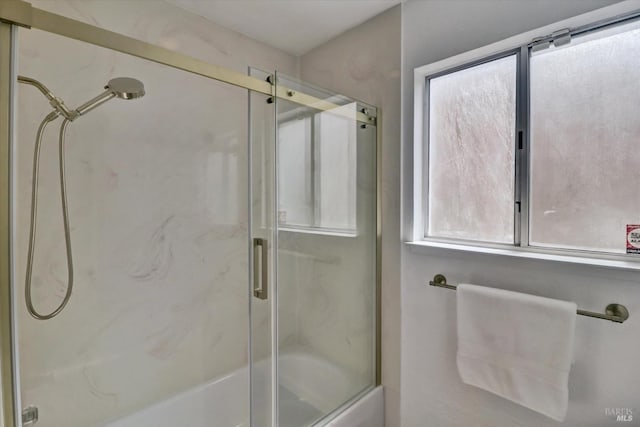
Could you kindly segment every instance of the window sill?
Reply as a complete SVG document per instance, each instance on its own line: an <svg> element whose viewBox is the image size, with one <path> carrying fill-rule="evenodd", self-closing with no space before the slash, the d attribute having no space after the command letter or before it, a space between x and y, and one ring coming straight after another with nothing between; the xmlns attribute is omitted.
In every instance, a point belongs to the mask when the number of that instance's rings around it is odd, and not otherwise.
<svg viewBox="0 0 640 427"><path fill-rule="evenodd" d="M496 248L432 241L411 241L405 243L413 252L424 254L434 254L434 252L442 249L470 253L474 253L540 260L581 265L585 265L609 268L632 271L640 271L640 258L636 261L629 261L614 259L599 258L576 255L564 255L547 252L530 248Z"/></svg>

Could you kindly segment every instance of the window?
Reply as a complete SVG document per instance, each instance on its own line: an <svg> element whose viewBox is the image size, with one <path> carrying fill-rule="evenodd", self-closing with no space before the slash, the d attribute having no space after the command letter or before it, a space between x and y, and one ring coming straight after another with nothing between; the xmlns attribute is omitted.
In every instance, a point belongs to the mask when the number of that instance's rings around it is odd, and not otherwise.
<svg viewBox="0 0 640 427"><path fill-rule="evenodd" d="M416 94L424 96L416 102L416 128L414 220L415 238L485 246L505 245L543 251L604 256L624 254L637 258L640 246L629 237L640 228L640 151L637 144L640 138L640 22L630 16L613 22L560 31L513 48L472 58L466 53L464 61L454 58L416 69Z"/></svg>
<svg viewBox="0 0 640 427"><path fill-rule="evenodd" d="M283 228L354 234L356 230L356 221L357 123L355 119L356 103L338 107L337 111L329 111L283 120L279 124L278 156L279 164L278 184L279 196L278 216L279 224Z"/></svg>
<svg viewBox="0 0 640 427"><path fill-rule="evenodd" d="M426 235L505 243L514 243L514 237L515 122L516 114L515 97L516 89L516 56L509 56L429 79L429 120L428 216Z"/></svg>
<svg viewBox="0 0 640 427"><path fill-rule="evenodd" d="M570 44L534 52L531 57L530 94L530 147L531 155L530 244L535 246L572 248L604 252L626 252L626 225L640 223L640 58L640 25L635 22L576 37Z"/></svg>

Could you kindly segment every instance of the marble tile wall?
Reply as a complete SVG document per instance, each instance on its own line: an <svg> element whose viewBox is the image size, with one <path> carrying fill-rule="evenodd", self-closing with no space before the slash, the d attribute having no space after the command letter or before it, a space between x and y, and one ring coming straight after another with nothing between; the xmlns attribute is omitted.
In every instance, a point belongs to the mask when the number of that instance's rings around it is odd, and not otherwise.
<svg viewBox="0 0 640 427"><path fill-rule="evenodd" d="M16 182L16 260L22 399L23 407L32 404L40 407L40 425L47 427L84 427L112 419L246 365L248 340L247 119L247 91L152 63L35 30L19 30L18 73L41 80L72 108L99 94L110 77L131 76L144 81L148 95L135 101L113 100L71 124L67 138L68 189L76 281L70 304L57 318L42 323L29 317L22 299L26 258L33 145L38 123L51 107L33 87L19 86L15 148ZM132 0L127 2L34 0L33 5L244 72L249 66L295 73L297 59L162 2ZM41 165L38 234L33 284L35 305L44 312L53 309L62 298L67 278L57 176L57 125L52 125L44 140Z"/></svg>

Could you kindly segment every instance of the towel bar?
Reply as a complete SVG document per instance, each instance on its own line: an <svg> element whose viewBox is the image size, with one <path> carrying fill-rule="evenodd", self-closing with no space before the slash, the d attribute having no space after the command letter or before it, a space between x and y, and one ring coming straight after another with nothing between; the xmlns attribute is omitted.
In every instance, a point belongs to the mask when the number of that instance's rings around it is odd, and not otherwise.
<svg viewBox="0 0 640 427"><path fill-rule="evenodd" d="M619 323L622 323L629 318L629 312L625 306L617 303L611 303L605 309L605 313L599 313L578 309L576 314L596 318L607 320ZM458 289L456 285L447 284L447 280L445 276L441 274L436 274L433 280L429 282L429 285L454 290Z"/></svg>

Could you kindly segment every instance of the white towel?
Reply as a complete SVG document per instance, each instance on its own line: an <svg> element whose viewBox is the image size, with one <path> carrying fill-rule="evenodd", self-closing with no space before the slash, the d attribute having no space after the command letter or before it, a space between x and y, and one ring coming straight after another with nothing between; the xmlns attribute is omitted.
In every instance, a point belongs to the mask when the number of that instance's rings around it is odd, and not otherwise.
<svg viewBox="0 0 640 427"><path fill-rule="evenodd" d="M473 285L462 284L457 287L457 319L458 341L457 364L461 378L466 383L486 390L543 414L558 421L564 421L568 404L568 376L572 361L576 313L576 303L562 301L525 294Z"/></svg>

